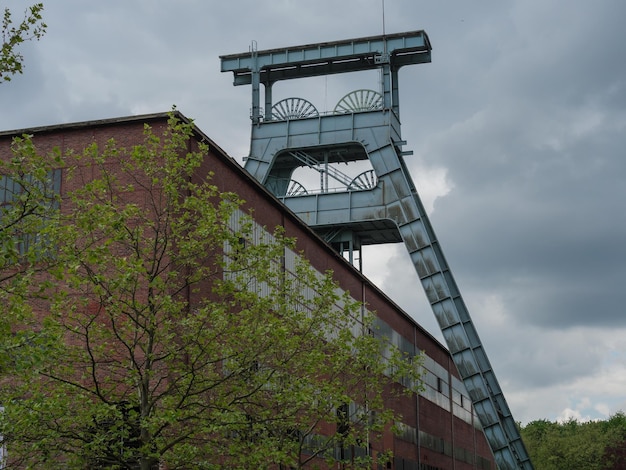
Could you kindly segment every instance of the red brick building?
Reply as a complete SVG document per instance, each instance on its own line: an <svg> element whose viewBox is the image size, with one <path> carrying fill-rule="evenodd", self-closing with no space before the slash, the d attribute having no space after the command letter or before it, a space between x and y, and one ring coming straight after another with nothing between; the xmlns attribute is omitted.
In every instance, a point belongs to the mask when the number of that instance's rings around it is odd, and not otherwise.
<svg viewBox="0 0 626 470"><path fill-rule="evenodd" d="M423 329L380 290L304 224L267 190L249 175L212 140L200 130L196 128L194 138L209 145L210 153L201 170L215 173L213 180L221 191L236 192L254 211L255 221L263 227L283 226L287 236L297 238L297 246L315 269L321 272L331 269L341 288L352 293L353 297L377 313L381 330L403 350L421 351L424 358L424 391L418 395L397 397L388 403L403 416L403 422L397 424L401 432L397 436L388 431L383 437L382 447L393 451L394 459L389 467L397 470L484 469L496 469L495 462L450 355L446 348ZM71 149L79 151L94 142L103 145L110 139L115 139L120 146L129 147L142 141L145 122L157 130L166 126L169 113L155 114L50 126L21 130L0 132L0 157L7 157L12 137L25 133L32 134L37 147L42 153L57 148L63 153ZM68 190L66 180L61 176L61 193Z"/></svg>

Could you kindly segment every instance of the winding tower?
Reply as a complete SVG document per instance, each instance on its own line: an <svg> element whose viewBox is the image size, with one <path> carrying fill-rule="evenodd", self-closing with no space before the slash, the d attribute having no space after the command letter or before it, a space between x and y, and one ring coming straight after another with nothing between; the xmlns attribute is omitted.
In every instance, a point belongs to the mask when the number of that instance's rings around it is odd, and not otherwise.
<svg viewBox="0 0 626 470"><path fill-rule="evenodd" d="M259 51L254 46L246 53L221 56L221 71L234 73L234 85L251 85L252 93L250 154L245 160L245 169L331 244L353 261L353 255L364 245L403 242L407 249L498 465L501 470L533 469L513 418L476 330L403 158L413 152L403 150L407 143L401 137L398 71L404 66L431 62L431 44L425 31L409 32ZM287 98L274 103L271 89L277 81L369 70L380 70L381 91L357 90L343 97L331 113L320 113L311 102L301 98ZM321 190L311 191L293 179L294 171L304 166L320 173ZM370 162L371 167L355 176L349 176L337 168L338 163ZM331 189L328 183L330 179L340 186ZM264 89L263 104L261 108L261 83Z"/></svg>

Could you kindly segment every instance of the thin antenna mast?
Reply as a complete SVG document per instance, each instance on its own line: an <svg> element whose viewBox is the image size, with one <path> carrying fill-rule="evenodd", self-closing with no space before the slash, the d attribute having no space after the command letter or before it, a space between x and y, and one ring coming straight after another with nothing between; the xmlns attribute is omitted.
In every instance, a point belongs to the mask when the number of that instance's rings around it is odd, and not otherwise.
<svg viewBox="0 0 626 470"><path fill-rule="evenodd" d="M384 62L388 61L388 51L387 49L385 17L385 0L382 0L382 31L383 49L383 53L381 58ZM383 68L379 68L379 76L380 88L381 94L384 94L384 88L385 90L384 82L385 78L384 77L384 73Z"/></svg>
<svg viewBox="0 0 626 470"><path fill-rule="evenodd" d="M382 34L384 38L385 36L385 0L382 0ZM386 49L386 45L385 43L385 47Z"/></svg>

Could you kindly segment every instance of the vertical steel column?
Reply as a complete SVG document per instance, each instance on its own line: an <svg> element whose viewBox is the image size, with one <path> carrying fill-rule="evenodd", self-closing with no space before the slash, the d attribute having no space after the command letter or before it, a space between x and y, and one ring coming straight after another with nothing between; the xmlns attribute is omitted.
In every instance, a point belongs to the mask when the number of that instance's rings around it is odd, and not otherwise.
<svg viewBox="0 0 626 470"><path fill-rule="evenodd" d="M257 124L261 121L260 102L260 71L258 63L258 55L256 41L253 41L251 45L252 66L251 71L252 104L251 117L253 124Z"/></svg>
<svg viewBox="0 0 626 470"><path fill-rule="evenodd" d="M400 119L399 102L399 96L398 69L394 67L391 70L391 82L392 90L391 88L392 108L395 113L398 119Z"/></svg>
<svg viewBox="0 0 626 470"><path fill-rule="evenodd" d="M383 61L387 61L382 63L381 70L382 75L381 79L382 83L383 99L383 109L390 109L392 105L392 96L391 71L391 67L389 62L388 57L382 56L381 59Z"/></svg>
<svg viewBox="0 0 626 470"><path fill-rule="evenodd" d="M265 121L269 121L272 120L272 108L273 104L272 97L272 91L273 83L269 82L264 84L265 110L264 108L265 114Z"/></svg>

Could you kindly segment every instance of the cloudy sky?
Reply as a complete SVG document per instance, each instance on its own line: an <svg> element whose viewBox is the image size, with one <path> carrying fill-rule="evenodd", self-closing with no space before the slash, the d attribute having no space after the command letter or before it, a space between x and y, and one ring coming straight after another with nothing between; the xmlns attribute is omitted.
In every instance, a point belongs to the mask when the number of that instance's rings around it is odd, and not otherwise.
<svg viewBox="0 0 626 470"><path fill-rule="evenodd" d="M403 68L400 74L402 132L414 154L407 162L516 420L525 423L534 419L603 418L626 408L626 33L626 2L615 0L589 2L560 0L426 2L422 0L385 0L385 32L391 33L425 29L433 45L433 63ZM232 75L220 73L219 55L246 52L254 40L259 50L381 34L383 29L382 0L106 0L57 0L45 2L48 33L40 42L24 45L25 74L0 87L0 129L4 130L170 110L173 104L239 162L248 153L250 87L232 87ZM442 338L403 245L368 248L363 258L366 274L434 336ZM377 77L348 76L275 86L276 96L295 94L314 101L319 110L332 109L339 97L371 80L370 88L377 88ZM1 0L18 14L29 1Z"/></svg>

